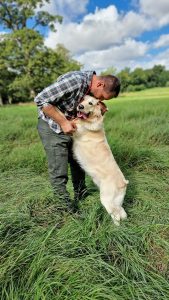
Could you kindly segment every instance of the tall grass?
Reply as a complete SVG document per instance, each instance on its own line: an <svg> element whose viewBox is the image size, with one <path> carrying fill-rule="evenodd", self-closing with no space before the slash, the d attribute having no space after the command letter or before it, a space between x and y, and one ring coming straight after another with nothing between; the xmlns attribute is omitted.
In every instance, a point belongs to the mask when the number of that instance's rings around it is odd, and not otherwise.
<svg viewBox="0 0 169 300"><path fill-rule="evenodd" d="M0 198L0 299L5 300L107 300L169 300L169 272L168 268L169 254L169 179L169 125L168 121L169 103L169 89L153 89L141 92L126 94L108 103L109 111L105 117L105 128L109 143L116 159L126 177L130 182L124 204L129 217L119 228L115 227L99 201L99 193L93 189L93 193L84 201L80 205L80 212L76 214L63 213L57 210L57 204L52 194L48 178L46 158L36 130L37 119L35 106L31 105L3 107L0 111L0 156ZM93 186L91 179L87 177L87 184L92 191ZM67 187L72 195L72 186L70 181Z"/></svg>

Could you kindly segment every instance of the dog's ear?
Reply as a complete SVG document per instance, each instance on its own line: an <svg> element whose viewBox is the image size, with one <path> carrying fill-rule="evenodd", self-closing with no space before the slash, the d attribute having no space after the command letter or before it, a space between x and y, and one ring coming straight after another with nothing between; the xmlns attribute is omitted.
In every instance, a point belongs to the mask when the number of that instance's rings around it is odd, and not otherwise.
<svg viewBox="0 0 169 300"><path fill-rule="evenodd" d="M100 101L99 103L101 110L102 115L104 115L108 110L107 106L105 105L106 104Z"/></svg>

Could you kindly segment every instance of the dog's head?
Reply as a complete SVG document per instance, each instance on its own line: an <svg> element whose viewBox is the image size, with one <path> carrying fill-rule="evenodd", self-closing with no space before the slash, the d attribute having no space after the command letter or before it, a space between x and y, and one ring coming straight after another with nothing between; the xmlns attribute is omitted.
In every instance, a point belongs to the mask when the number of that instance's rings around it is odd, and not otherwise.
<svg viewBox="0 0 169 300"><path fill-rule="evenodd" d="M81 119L86 120L89 118L98 118L102 116L107 110L107 109L106 105L102 102L101 102L97 99L91 96L87 95L84 98L77 107L77 117Z"/></svg>

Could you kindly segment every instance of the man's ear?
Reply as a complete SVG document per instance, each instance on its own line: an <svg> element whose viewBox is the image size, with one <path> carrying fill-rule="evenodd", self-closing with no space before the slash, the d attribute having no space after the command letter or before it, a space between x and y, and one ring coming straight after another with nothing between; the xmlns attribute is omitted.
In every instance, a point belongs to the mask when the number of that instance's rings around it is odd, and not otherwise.
<svg viewBox="0 0 169 300"><path fill-rule="evenodd" d="M97 83L97 87L101 87L100 86L104 87L105 85L106 84L102 81L100 79Z"/></svg>

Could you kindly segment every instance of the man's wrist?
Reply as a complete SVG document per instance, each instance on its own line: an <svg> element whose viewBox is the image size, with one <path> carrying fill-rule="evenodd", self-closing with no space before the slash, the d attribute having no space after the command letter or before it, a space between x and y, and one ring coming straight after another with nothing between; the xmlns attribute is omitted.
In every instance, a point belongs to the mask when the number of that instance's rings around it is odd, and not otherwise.
<svg viewBox="0 0 169 300"><path fill-rule="evenodd" d="M61 119L59 123L60 126L64 126L66 124L70 122L65 118L64 120L64 117L62 121Z"/></svg>

